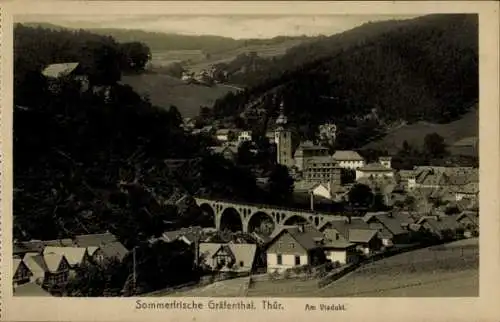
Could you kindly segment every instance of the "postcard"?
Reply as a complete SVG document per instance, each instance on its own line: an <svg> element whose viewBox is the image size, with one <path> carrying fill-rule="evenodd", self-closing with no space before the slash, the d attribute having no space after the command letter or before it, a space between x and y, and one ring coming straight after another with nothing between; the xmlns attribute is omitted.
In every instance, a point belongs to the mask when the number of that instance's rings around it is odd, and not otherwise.
<svg viewBox="0 0 500 322"><path fill-rule="evenodd" d="M500 278L499 155L498 3L491 1L338 2L210 1L8 1L1 4L1 200L1 321L269 320L497 321Z"/></svg>

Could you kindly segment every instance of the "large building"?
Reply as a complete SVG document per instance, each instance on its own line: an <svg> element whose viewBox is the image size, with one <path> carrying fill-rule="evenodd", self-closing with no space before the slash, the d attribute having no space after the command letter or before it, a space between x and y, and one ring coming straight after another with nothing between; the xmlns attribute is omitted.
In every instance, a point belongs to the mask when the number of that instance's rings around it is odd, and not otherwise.
<svg viewBox="0 0 500 322"><path fill-rule="evenodd" d="M287 125L288 121L284 113L284 106L282 101L280 108L280 114L276 122L277 127L275 133L275 140L277 151L277 163L285 166L289 167L293 166L292 143L292 134L290 130Z"/></svg>
<svg viewBox="0 0 500 322"><path fill-rule="evenodd" d="M341 174L342 168L338 166L334 159L330 156L317 156L306 159L303 166L303 178L305 181L314 182L324 183L333 182L340 184L341 180Z"/></svg>
<svg viewBox="0 0 500 322"><path fill-rule="evenodd" d="M320 145L316 145L310 141L305 141L300 144L297 148L294 155L295 165L299 171L304 170L304 164L308 162L311 158L329 156L329 148Z"/></svg>

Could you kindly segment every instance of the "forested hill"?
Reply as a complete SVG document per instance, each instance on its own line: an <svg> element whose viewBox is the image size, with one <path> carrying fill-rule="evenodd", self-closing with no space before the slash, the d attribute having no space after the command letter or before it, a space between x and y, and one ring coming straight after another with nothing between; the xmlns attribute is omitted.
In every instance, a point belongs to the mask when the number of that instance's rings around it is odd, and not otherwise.
<svg viewBox="0 0 500 322"><path fill-rule="evenodd" d="M113 37L118 42L141 42L146 44L155 52L169 50L200 50L209 53L213 53L222 52L255 45L269 45L278 44L290 40L302 40L311 39L310 37L304 36L288 37L290 36L280 36L269 39L235 39L227 37L212 35L186 35L171 33L154 32L141 30L129 29L101 28L87 28L85 30L96 35ZM57 25L44 23L29 23L24 25L32 27L41 27L55 30L68 29Z"/></svg>
<svg viewBox="0 0 500 322"><path fill-rule="evenodd" d="M234 73L230 81L246 85L247 89L242 98L228 97L217 102L214 112L219 115L233 115L241 110L248 102L260 97L280 85L290 119L297 124L316 124L332 118L341 129L366 126L372 129L361 141L390 125L421 120L433 122L448 122L459 118L478 98L478 15L450 14L446 15L430 15L409 20L369 23L349 31L290 49L286 55L269 61L267 65L260 61L258 70ZM363 121L368 117L375 123L370 125Z"/></svg>
<svg viewBox="0 0 500 322"><path fill-rule="evenodd" d="M182 119L176 108L167 106L158 107L143 99L129 87L117 82L124 67L122 63L124 48L113 39L82 31L54 30L17 26L14 33L15 56L14 77L14 95L13 154L15 165L13 174L14 198L13 203L14 225L14 238L19 240L68 238L80 234L98 233L108 230L115 234L127 245L135 245L167 230L185 226L213 224L213 219L204 218L197 207L176 207L171 200L177 195L202 192L216 196L231 196L238 198L258 195L255 177L248 169L239 168L222 157L208 153L207 146L211 143L205 138L188 135L181 127ZM49 83L39 69L49 63L78 61L94 72L92 84L105 85L110 89L108 100L92 90L82 92L73 80L63 77L58 80L59 91L49 91Z"/></svg>

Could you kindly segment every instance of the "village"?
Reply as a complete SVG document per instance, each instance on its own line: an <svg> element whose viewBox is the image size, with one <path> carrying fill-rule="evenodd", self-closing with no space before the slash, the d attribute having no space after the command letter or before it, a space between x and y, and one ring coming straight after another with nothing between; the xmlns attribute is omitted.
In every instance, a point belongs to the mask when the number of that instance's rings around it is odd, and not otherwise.
<svg viewBox="0 0 500 322"><path fill-rule="evenodd" d="M194 203L213 218L213 227L191 226L172 231L165 231L161 237L151 239L151 244L157 241L185 243L195 254L193 265L204 272L200 281L190 283L189 287L198 287L223 280L249 276L265 276L270 280L293 278L315 278L321 286L332 282L345 271L350 271L369 261L416 249L463 239L474 238L479 235L479 168L467 167L422 166L415 164L413 170L397 170L392 168L390 155L379 156L376 162L369 162L356 151L332 150L318 142L303 141L295 148L292 143L292 132L288 126L285 107L282 103L273 129L265 135L274 149L275 162L288 168L294 182L293 199L306 206L302 208L248 203L240 201L211 199L203 196L175 196L174 204ZM15 295L44 296L58 294L56 285L64 285L80 268L96 267L109 260L120 261L132 253L134 265L129 281L135 283L135 249L128 249L110 232L101 234L91 234L53 240L13 241L13 286ZM212 128L196 131L187 120L183 128L192 135L210 135L217 145L210 147L212 153L221 155L229 161L235 161L240 145L253 143L252 131L243 129ZM335 124L326 124L321 128L331 140L335 141ZM376 195L382 210L370 211ZM258 181L264 186L268 178L262 177ZM360 197L359 204L348 198Z"/></svg>

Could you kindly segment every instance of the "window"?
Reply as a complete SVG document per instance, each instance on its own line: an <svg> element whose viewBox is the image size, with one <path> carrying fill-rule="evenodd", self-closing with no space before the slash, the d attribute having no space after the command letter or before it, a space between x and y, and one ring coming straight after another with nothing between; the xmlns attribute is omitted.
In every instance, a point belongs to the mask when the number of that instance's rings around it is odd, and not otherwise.
<svg viewBox="0 0 500 322"><path fill-rule="evenodd" d="M295 265L300 265L301 261L300 260L300 256L295 256Z"/></svg>
<svg viewBox="0 0 500 322"><path fill-rule="evenodd" d="M295 244L294 243L290 243L289 246L290 248L294 248Z"/></svg>
<svg viewBox="0 0 500 322"><path fill-rule="evenodd" d="M282 265L282 256L281 254L277 254L277 263L278 265Z"/></svg>
<svg viewBox="0 0 500 322"><path fill-rule="evenodd" d="M242 261L240 261L239 264L240 267L243 267L244 266L244 262Z"/></svg>

